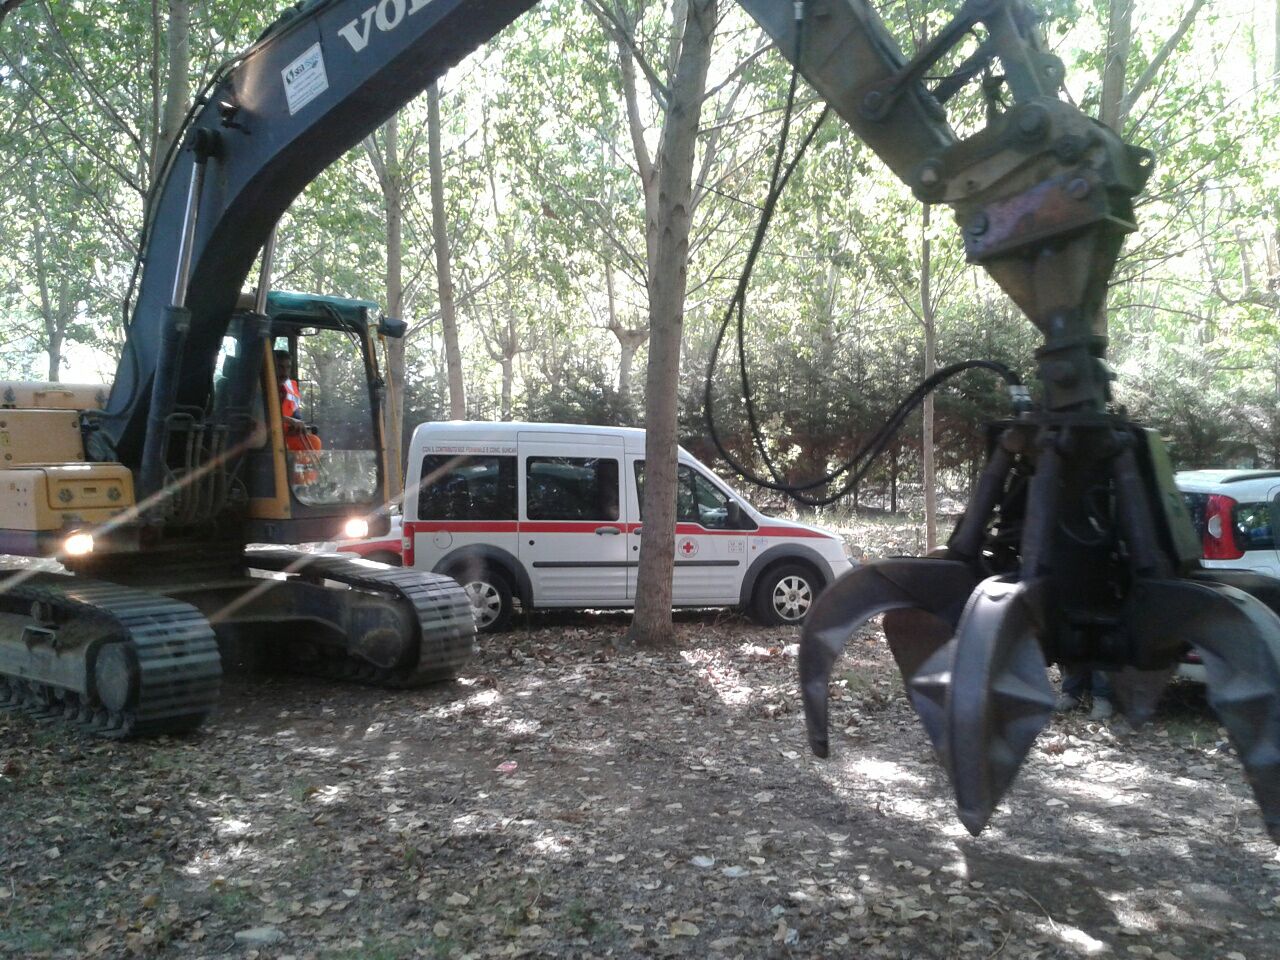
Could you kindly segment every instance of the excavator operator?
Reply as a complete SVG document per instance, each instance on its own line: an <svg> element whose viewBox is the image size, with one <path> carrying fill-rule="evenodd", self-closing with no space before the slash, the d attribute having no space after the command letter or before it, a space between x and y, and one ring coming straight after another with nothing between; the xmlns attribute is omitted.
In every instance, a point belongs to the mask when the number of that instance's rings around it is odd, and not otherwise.
<svg viewBox="0 0 1280 960"><path fill-rule="evenodd" d="M281 411L288 449L295 450L322 449L322 444L319 438L299 416L301 409L301 398L299 385L292 375L292 357L287 350L275 350L274 356L281 407Z"/></svg>
<svg viewBox="0 0 1280 960"><path fill-rule="evenodd" d="M285 443L288 450L302 455L289 458L293 461L291 472L294 485L308 485L317 481L318 475L316 459L310 452L322 449L323 443L316 433L300 418L301 408L301 397L298 382L293 378L292 357L288 350L275 350L274 356Z"/></svg>

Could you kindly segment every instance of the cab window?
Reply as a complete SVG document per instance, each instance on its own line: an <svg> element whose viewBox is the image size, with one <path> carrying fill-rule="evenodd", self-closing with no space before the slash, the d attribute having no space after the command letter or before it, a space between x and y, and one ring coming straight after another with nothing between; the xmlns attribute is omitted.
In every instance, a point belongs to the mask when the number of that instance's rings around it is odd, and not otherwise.
<svg viewBox="0 0 1280 960"><path fill-rule="evenodd" d="M425 520L516 520L515 456L426 455L423 460L419 496L418 518Z"/></svg>
<svg viewBox="0 0 1280 960"><path fill-rule="evenodd" d="M528 457L526 461L526 495L528 520L618 521L619 517L619 461L609 458Z"/></svg>
<svg viewBox="0 0 1280 960"><path fill-rule="evenodd" d="M686 464L679 464L677 476L677 522L696 523L708 529L734 529L729 522L729 497L703 475ZM644 461L635 461L637 495L643 508Z"/></svg>
<svg viewBox="0 0 1280 960"><path fill-rule="evenodd" d="M288 336L275 337L272 347L277 382L266 402L279 405L292 490L298 500L308 506L367 503L377 498L380 486L379 446L361 338L336 330L299 326Z"/></svg>

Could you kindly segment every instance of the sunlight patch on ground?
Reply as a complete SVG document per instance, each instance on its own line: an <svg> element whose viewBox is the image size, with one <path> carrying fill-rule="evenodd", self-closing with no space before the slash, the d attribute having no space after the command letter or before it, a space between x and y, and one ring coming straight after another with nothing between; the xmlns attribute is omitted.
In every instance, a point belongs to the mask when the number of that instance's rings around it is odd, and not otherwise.
<svg viewBox="0 0 1280 960"><path fill-rule="evenodd" d="M1079 928L1058 923L1041 922L1036 925L1036 929L1043 933L1058 938L1063 944L1076 949L1081 955L1090 956L1110 952L1111 948L1106 943L1095 938Z"/></svg>
<svg viewBox="0 0 1280 960"><path fill-rule="evenodd" d="M856 758L847 763L848 768L854 773L870 781L887 784L897 784L906 783L923 787L927 782L925 778L906 769L899 763L892 761L863 758Z"/></svg>
<svg viewBox="0 0 1280 960"><path fill-rule="evenodd" d="M351 785L347 783L326 785L318 788L310 798L311 802L326 806L341 802L347 799L351 793Z"/></svg>
<svg viewBox="0 0 1280 960"><path fill-rule="evenodd" d="M502 701L502 695L497 689L481 689L466 696L426 709L422 715L422 720L454 720L467 713L482 712Z"/></svg>
<svg viewBox="0 0 1280 960"><path fill-rule="evenodd" d="M264 862L266 858L249 844L243 842L233 844L219 851L202 851L180 868L181 872L192 877L202 878L212 874L214 882L225 881L225 874L231 872L239 872L252 863Z"/></svg>
<svg viewBox="0 0 1280 960"><path fill-rule="evenodd" d="M251 824L247 821L231 818L220 820L216 819L213 821L217 833L222 836L229 837L244 836L251 828Z"/></svg>
<svg viewBox="0 0 1280 960"><path fill-rule="evenodd" d="M544 855L566 855L572 842L571 838L549 834L533 839L530 845L538 853Z"/></svg>
<svg viewBox="0 0 1280 960"><path fill-rule="evenodd" d="M741 707L750 703L755 693L755 689L745 681L738 669L714 652L704 649L682 651L680 655L683 660L698 671L698 678L705 681L721 702L727 706Z"/></svg>

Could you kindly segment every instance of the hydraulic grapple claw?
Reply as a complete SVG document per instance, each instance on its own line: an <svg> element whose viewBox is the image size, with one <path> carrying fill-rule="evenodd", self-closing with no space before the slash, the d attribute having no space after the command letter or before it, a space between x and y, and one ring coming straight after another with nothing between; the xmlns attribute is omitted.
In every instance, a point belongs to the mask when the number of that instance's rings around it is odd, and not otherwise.
<svg viewBox="0 0 1280 960"><path fill-rule="evenodd" d="M816 756L825 757L829 754L828 721L828 692L831 670L850 637L871 618L883 612L911 610L915 614L909 621L900 617L892 626L886 616L886 633L905 682L951 634L977 579L966 564L948 560L925 558L895 558L869 563L840 578L818 597L805 623L800 640L799 669L810 746Z"/></svg>
<svg viewBox="0 0 1280 960"><path fill-rule="evenodd" d="M1168 580L1140 583L1141 609L1155 621L1152 629L1174 631L1173 635L1191 644L1199 652L1205 667L1209 702L1225 727L1240 757L1271 838L1280 844L1280 616L1254 595L1225 584L1210 581Z"/></svg>
<svg viewBox="0 0 1280 960"><path fill-rule="evenodd" d="M1121 669L1107 672L1108 680L1126 718L1135 728L1140 727L1150 720L1169 681L1177 670L1176 663L1158 669L1141 670L1128 665Z"/></svg>
<svg viewBox="0 0 1280 960"><path fill-rule="evenodd" d="M1051 717L1055 699L1038 636L1036 586L993 577L977 587L965 609L953 640L934 653L909 683L909 696L953 785L960 819L972 835L977 835L1012 782L1032 743Z"/></svg>

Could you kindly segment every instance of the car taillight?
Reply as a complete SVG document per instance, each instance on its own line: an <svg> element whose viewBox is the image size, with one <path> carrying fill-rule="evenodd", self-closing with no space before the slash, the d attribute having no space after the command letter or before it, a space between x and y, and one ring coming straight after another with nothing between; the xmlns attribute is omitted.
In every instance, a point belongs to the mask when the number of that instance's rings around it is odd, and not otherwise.
<svg viewBox="0 0 1280 960"><path fill-rule="evenodd" d="M1233 498L1223 495L1209 495L1205 504L1202 543L1203 558L1210 560L1230 560L1242 558L1245 552L1236 544L1233 515L1233 511L1237 504Z"/></svg>

